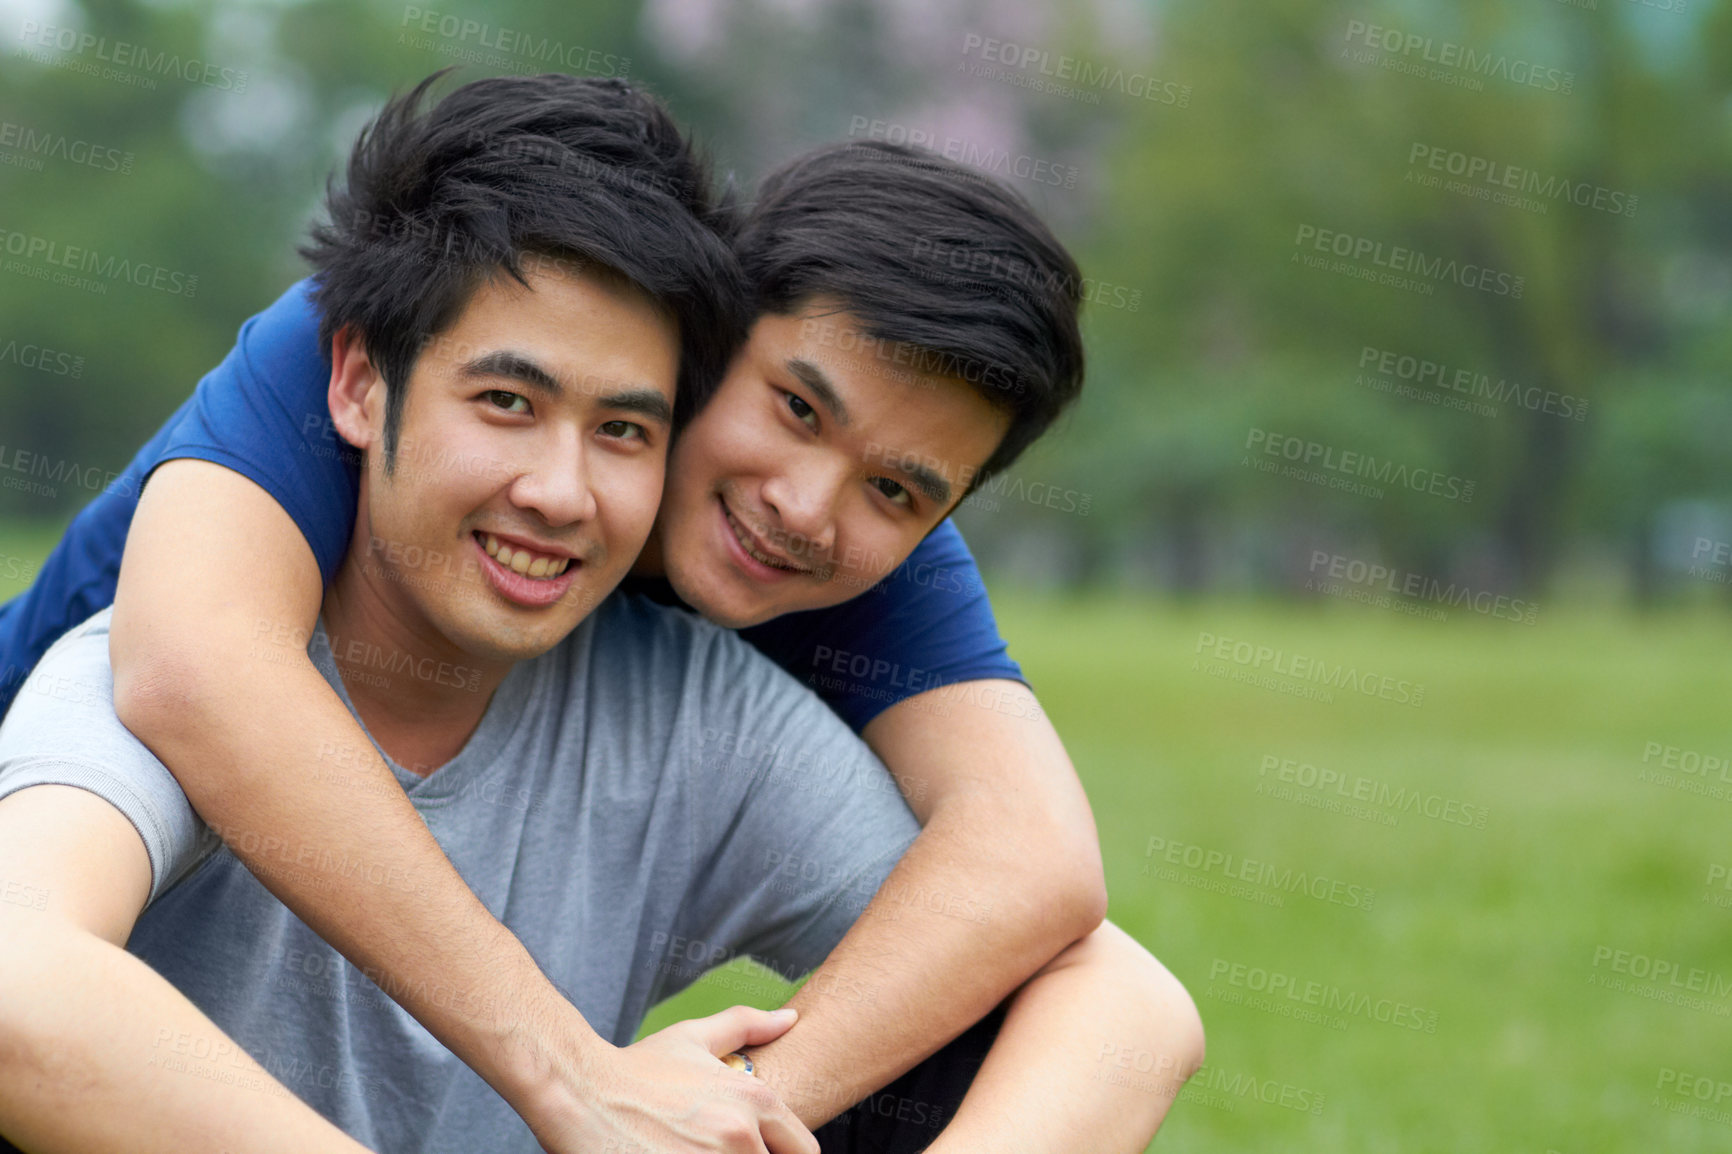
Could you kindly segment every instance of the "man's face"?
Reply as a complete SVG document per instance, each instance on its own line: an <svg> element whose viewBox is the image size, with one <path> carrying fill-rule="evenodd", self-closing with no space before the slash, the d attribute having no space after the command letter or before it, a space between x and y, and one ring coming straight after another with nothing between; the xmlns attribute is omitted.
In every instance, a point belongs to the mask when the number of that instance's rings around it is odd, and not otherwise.
<svg viewBox="0 0 1732 1154"><path fill-rule="evenodd" d="M525 263L530 290L502 273L481 285L455 324L427 344L410 374L394 466L388 475L378 440L369 446L362 508L366 583L412 628L429 627L456 649L479 660L517 661L545 652L570 632L624 575L647 538L661 495L678 359L677 330L640 292L615 281L532 260ZM366 404L370 427L382 429L385 390L381 381Z"/></svg>
<svg viewBox="0 0 1732 1154"><path fill-rule="evenodd" d="M718 623L738 629L782 614L834 605L862 593L894 568L953 507L1009 427L1009 416L961 380L918 372L893 347L864 338L850 315L817 301L795 315L761 316L715 395L680 436L674 448L657 530L661 561L674 590L691 606Z"/></svg>

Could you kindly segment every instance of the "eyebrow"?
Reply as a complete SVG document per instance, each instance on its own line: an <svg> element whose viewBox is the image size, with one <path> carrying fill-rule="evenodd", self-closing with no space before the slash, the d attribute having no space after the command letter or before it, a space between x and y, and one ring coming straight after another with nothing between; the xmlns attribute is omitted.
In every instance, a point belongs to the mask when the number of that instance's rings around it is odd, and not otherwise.
<svg viewBox="0 0 1732 1154"><path fill-rule="evenodd" d="M827 375L813 362L795 356L786 362L787 370L809 388L832 415L839 425L847 427L852 419L847 408Z"/></svg>
<svg viewBox="0 0 1732 1154"><path fill-rule="evenodd" d="M465 378L505 378L518 382L554 399L562 398L567 391L559 380L529 357L511 350L502 350L488 353L465 362L460 371ZM666 425L672 422L672 407L663 394L652 388L627 386L598 396L598 403L604 408L634 413Z"/></svg>
<svg viewBox="0 0 1732 1154"><path fill-rule="evenodd" d="M951 487L943 477L931 469L916 462L896 462L893 467L895 471L900 473L931 500L941 505L946 504L950 499Z"/></svg>

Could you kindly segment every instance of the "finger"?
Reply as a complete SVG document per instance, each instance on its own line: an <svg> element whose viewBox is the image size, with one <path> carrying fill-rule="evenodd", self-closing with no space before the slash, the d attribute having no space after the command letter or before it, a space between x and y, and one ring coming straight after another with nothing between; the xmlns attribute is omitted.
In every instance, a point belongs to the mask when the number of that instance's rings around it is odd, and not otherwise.
<svg viewBox="0 0 1732 1154"><path fill-rule="evenodd" d="M802 1122L783 1105L762 1117L760 1126L761 1134L770 1154L820 1154L820 1144Z"/></svg>
<svg viewBox="0 0 1732 1154"><path fill-rule="evenodd" d="M785 1033L797 1019L797 1011L787 1008L771 1012L747 1006L735 1006L704 1018L695 1019L686 1024L696 1039L718 1057L747 1046L766 1044Z"/></svg>

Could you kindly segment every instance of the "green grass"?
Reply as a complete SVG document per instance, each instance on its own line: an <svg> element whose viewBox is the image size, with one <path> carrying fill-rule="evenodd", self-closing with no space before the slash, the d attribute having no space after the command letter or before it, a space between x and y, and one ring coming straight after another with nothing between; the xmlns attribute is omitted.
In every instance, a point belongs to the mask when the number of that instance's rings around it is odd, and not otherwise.
<svg viewBox="0 0 1732 1154"><path fill-rule="evenodd" d="M20 522L0 519L0 603L29 587L37 568L59 538L64 527L57 523Z"/></svg>
<svg viewBox="0 0 1732 1154"><path fill-rule="evenodd" d="M1104 849L1114 919L1166 962L1190 987L1208 1025L1210 1076L1178 1102L1153 1149L1197 1151L1684 1151L1732 1149L1732 1127L1652 1106L1663 1068L1732 1082L1732 1018L1590 985L1598 947L1648 955L1732 979L1732 910L1704 901L1710 865L1732 865L1732 804L1637 780L1648 741L1732 757L1724 720L1732 693L1732 619L1707 609L1653 616L1545 605L1532 626L1455 611L1441 623L1346 603L1315 608L1241 602L999 596L1001 624L1065 740L1093 801ZM1204 632L1424 685L1418 707L1339 692L1332 703L1300 699L1193 669ZM1284 900L1278 908L1146 874L1152 837L1375 891L1368 911L1261 885ZM1257 792L1264 758L1291 759L1382 788L1394 826ZM1244 991L1212 973L1224 964L1259 968L1338 990L1352 1009L1342 1030L1223 1000ZM725 989L697 987L659 1009L651 1027L740 1001L773 1006L782 988L766 981L758 998L731 972ZM1393 808L1403 790L1484 811L1483 830ZM1374 1021L1362 1006L1388 1000L1428 1014L1436 1032ZM1323 1099L1317 1115L1256 1100L1285 1086ZM1177 867L1192 883L1222 874ZM1724 1013L1732 997L1708 999Z"/></svg>
<svg viewBox="0 0 1732 1154"><path fill-rule="evenodd" d="M1228 1151L1702 1151L1732 1149L1732 1125L1668 1113L1653 1105L1663 1069L1732 1082L1732 994L1696 1010L1594 985L1596 950L1625 950L1732 978L1732 909L1710 902L1709 868L1732 865L1732 802L1638 780L1648 742L1732 757L1725 719L1732 694L1732 618L1706 607L1646 616L1546 604L1532 627L1453 610L1447 622L1424 621L1350 603L1308 608L1247 602L999 596L1002 626L1069 747L1096 808L1116 920L1166 962L1194 992L1209 1031L1210 1075L1175 1106L1155 1150ZM1327 704L1221 678L1194 667L1203 633L1424 685L1419 707L1340 692ZM1299 761L1381 788L1463 803L1487 815L1483 830L1377 805L1394 826L1258 792L1266 757ZM1224 1001L1236 988L1214 973L1235 963L1279 973L1362 1000L1398 1002L1435 1017L1435 1033L1346 1014L1343 1030ZM1260 885L1280 906L1196 888L1223 871L1177 868L1178 881L1155 875L1151 838L1375 891L1368 911ZM788 987L736 968L713 975L655 1011L645 1030L738 1002L775 1006ZM0 527L0 596L8 595L4 557L39 558L53 531ZM1316 1115L1256 1100L1285 1086L1323 1100Z"/></svg>

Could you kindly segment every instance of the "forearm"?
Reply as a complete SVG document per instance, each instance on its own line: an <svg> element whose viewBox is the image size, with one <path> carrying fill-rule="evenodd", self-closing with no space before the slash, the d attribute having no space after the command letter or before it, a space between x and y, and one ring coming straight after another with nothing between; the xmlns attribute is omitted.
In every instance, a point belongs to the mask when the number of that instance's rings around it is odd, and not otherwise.
<svg viewBox="0 0 1732 1154"><path fill-rule="evenodd" d="M153 970L118 947L38 914L27 914L0 925L0 1132L22 1147L43 1154L182 1154L189 1151L252 1154L359 1154L365 1150L288 1091Z"/></svg>
<svg viewBox="0 0 1732 1154"><path fill-rule="evenodd" d="M1051 882L1058 874L1034 868L1044 864L1037 847L1028 846L1000 805L982 796L938 809L845 937L789 1003L800 1010L800 1021L782 1038L753 1052L762 1075L806 1123L814 1128L919 1063L987 1013L1080 933L1091 911L1075 908Z"/></svg>
<svg viewBox="0 0 1732 1154"><path fill-rule="evenodd" d="M1203 1063L1203 1030L1193 1002L1177 979L1119 928L1107 924L1060 956L1013 996L997 1039L951 1123L929 1149L929 1154L1069 1154L1080 1149L1108 1154L1141 1154L1165 1117L1186 1079Z"/></svg>
<svg viewBox="0 0 1732 1154"><path fill-rule="evenodd" d="M176 459L159 467L147 484L131 529L117 588L110 638L116 713L174 774L195 808L274 895L368 975L519 1110L532 1112L554 1069L597 1041L575 1009L549 983L518 941L485 909L456 872L362 729L305 653L324 593L319 568L298 527L268 493L244 477L208 462Z"/></svg>
<svg viewBox="0 0 1732 1154"><path fill-rule="evenodd" d="M524 1113L562 1055L601 1044L579 1014L545 977L519 941L486 910L456 871L359 725L303 652L290 651L280 663L245 658L220 678L207 671L201 689L173 708L152 708L133 698L133 716L149 715L153 721L141 735L179 780L196 809L267 888Z"/></svg>
<svg viewBox="0 0 1732 1154"><path fill-rule="evenodd" d="M764 1074L809 1125L818 1125L925 1059L988 1012L1058 953L1099 926L1106 902L1098 841L1088 802L1056 732L1025 685L1004 680L952 685L899 702L873 720L862 735L892 773L924 829L854 926L795 998L802 1018L790 1032L760 1054Z"/></svg>

